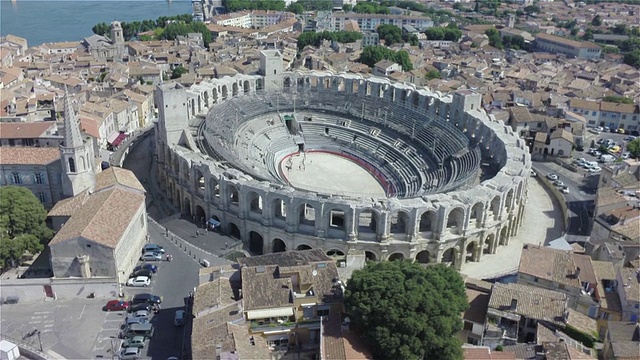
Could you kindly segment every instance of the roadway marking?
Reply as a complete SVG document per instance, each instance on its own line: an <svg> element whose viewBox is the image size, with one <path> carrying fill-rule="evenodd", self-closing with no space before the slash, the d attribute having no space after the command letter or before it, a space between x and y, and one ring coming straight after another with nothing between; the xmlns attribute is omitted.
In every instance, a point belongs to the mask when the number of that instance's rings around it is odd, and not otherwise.
<svg viewBox="0 0 640 360"><path fill-rule="evenodd" d="M47 328L53 327L55 324L45 324L44 327Z"/></svg>
<svg viewBox="0 0 640 360"><path fill-rule="evenodd" d="M50 314L53 312L49 311L43 311L39 312L36 312L32 313L35 315L44 314Z"/></svg>
<svg viewBox="0 0 640 360"><path fill-rule="evenodd" d="M84 305L80 315L78 318L79 321L82 317L84 312L84 311L86 307L86 305Z"/></svg>
<svg viewBox="0 0 640 360"><path fill-rule="evenodd" d="M39 324L42 322L40 321L30 321L29 324Z"/></svg>

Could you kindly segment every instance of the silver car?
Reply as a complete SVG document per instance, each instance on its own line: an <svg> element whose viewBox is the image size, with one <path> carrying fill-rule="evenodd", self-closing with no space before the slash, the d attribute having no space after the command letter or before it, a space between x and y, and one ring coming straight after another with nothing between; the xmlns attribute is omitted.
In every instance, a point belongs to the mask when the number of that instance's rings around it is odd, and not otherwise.
<svg viewBox="0 0 640 360"><path fill-rule="evenodd" d="M161 261L162 259L162 254L155 252L145 252L140 258L141 261Z"/></svg>
<svg viewBox="0 0 640 360"><path fill-rule="evenodd" d="M122 360L128 360L133 359L135 360L139 359L141 352L140 353L140 348L136 347L129 347L122 349L118 354L118 358Z"/></svg>

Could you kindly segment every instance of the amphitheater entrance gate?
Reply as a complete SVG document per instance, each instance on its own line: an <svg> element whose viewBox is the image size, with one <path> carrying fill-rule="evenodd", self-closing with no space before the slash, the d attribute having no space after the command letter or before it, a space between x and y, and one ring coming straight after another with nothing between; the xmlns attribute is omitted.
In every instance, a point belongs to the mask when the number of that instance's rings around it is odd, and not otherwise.
<svg viewBox="0 0 640 360"><path fill-rule="evenodd" d="M249 232L249 249L252 254L258 255L262 255L263 253L263 249L264 241L262 235L254 231Z"/></svg>
<svg viewBox="0 0 640 360"><path fill-rule="evenodd" d="M477 244L476 242L472 242L467 245L466 250L466 255L465 262L475 261L476 260Z"/></svg>
<svg viewBox="0 0 640 360"><path fill-rule="evenodd" d="M367 261L377 261L377 257L375 253L369 251L365 251L365 257Z"/></svg>
<svg viewBox="0 0 640 360"><path fill-rule="evenodd" d="M400 261L404 260L404 255L401 253L395 253L391 255L390 254L389 261L393 261L400 260Z"/></svg>
<svg viewBox="0 0 640 360"><path fill-rule="evenodd" d="M236 239L241 239L241 234L240 230L237 225L233 223L229 223L228 227L229 231L229 236L230 236Z"/></svg>
<svg viewBox="0 0 640 360"><path fill-rule="evenodd" d="M278 238L277 238L273 240L272 245L272 251L273 253L284 252L287 250L286 247L286 245L284 241Z"/></svg>
<svg viewBox="0 0 640 360"><path fill-rule="evenodd" d="M304 250L308 250L313 249L310 246L306 245L302 244L304 245L300 245L295 249L299 251Z"/></svg>
<svg viewBox="0 0 640 360"><path fill-rule="evenodd" d="M454 248L450 248L443 253L442 258L442 263L448 264L452 267L456 267L457 263L457 261L458 251Z"/></svg>
<svg viewBox="0 0 640 360"><path fill-rule="evenodd" d="M333 257L344 257L345 255L343 251L335 249L332 249L326 252L327 257L328 256Z"/></svg>
<svg viewBox="0 0 640 360"><path fill-rule="evenodd" d="M424 251L420 251L416 256L416 261L419 263L426 264L430 262L430 253L426 250L422 250Z"/></svg>
<svg viewBox="0 0 640 360"><path fill-rule="evenodd" d="M492 254L494 246L495 238L494 234L491 234L487 236L484 243L485 245L483 250L483 254Z"/></svg>
<svg viewBox="0 0 640 360"><path fill-rule="evenodd" d="M204 223L206 220L207 219L205 210L199 205L197 205L195 209L195 213L196 219L198 223Z"/></svg>

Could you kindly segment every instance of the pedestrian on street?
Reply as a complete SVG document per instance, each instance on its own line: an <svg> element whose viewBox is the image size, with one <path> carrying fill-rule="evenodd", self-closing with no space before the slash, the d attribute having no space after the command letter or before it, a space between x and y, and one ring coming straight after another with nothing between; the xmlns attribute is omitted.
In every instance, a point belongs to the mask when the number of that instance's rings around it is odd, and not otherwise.
<svg viewBox="0 0 640 360"><path fill-rule="evenodd" d="M200 231L196 230L196 237L199 236L199 232Z"/></svg>
<svg viewBox="0 0 640 360"><path fill-rule="evenodd" d="M228 247L228 243L226 241L225 243L225 249L229 248Z"/></svg>
<svg viewBox="0 0 640 360"><path fill-rule="evenodd" d="M205 226L205 234L208 234L208 226Z"/></svg>

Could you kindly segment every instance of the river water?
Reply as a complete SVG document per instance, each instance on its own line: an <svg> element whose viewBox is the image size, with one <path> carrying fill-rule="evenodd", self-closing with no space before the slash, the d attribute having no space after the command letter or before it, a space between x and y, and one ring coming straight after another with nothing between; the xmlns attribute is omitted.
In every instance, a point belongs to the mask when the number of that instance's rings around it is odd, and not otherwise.
<svg viewBox="0 0 640 360"><path fill-rule="evenodd" d="M65 1L49 0L45 1L23 0L1 0L0 5L0 35L11 34L26 38L30 47L49 42L72 41L78 41L93 34L91 29L96 23L113 21L130 22L136 20L154 20L161 16L167 16L191 13L191 2L187 0L143 0L131 1L109 0L79 0Z"/></svg>

